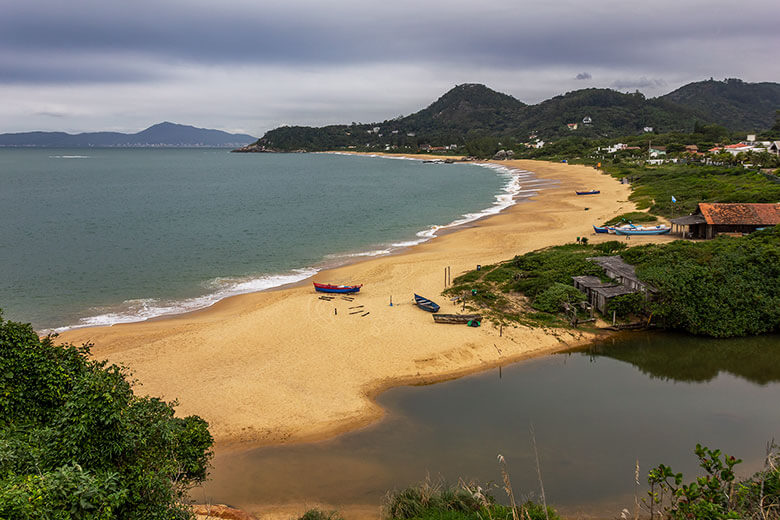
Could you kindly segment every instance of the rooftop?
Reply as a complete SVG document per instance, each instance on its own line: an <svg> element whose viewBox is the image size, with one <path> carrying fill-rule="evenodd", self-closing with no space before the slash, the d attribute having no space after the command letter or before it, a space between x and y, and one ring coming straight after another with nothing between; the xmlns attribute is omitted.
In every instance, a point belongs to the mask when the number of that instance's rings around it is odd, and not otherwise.
<svg viewBox="0 0 780 520"><path fill-rule="evenodd" d="M599 257L591 257L587 259L594 262L598 265L606 270L616 273L622 277L634 280L638 280L636 275L634 266L628 264L619 256L603 256Z"/></svg>
<svg viewBox="0 0 780 520"><path fill-rule="evenodd" d="M775 225L780 224L780 203L699 203L698 207L698 211L704 218L707 224L714 225Z"/></svg>

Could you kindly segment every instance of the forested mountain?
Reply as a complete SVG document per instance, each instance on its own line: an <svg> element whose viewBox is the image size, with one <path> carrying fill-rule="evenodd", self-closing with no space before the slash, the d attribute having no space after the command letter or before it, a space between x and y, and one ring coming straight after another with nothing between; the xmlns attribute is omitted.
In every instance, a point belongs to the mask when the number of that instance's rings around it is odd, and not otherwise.
<svg viewBox="0 0 780 520"><path fill-rule="evenodd" d="M257 138L244 134L232 134L218 130L197 128L193 126L164 122L152 126L140 132L133 134L113 132L95 132L76 134L71 134L60 132L32 132L0 134L0 146L19 147L135 147L153 146L176 147L234 147L253 142Z"/></svg>
<svg viewBox="0 0 780 520"><path fill-rule="evenodd" d="M696 111L704 119L734 130L760 130L770 128L775 120L775 110L780 109L780 84L771 82L747 83L737 79L728 79L724 81L709 80L691 83L657 99L682 105Z"/></svg>
<svg viewBox="0 0 780 520"><path fill-rule="evenodd" d="M732 131L761 130L769 128L773 123L776 109L780 108L780 83L746 83L739 80L711 81L690 84L660 98L647 99L641 93L625 94L609 89L590 88L567 93L534 105L527 105L508 95L497 92L483 85L467 84L456 86L428 107L408 116L371 124L333 125L321 128L303 127L282 127L269 131L256 144L255 149L287 151L296 149L315 150L350 148L372 149L389 147L413 148L423 144L438 146L457 144L485 136L527 141L532 133L545 140L571 135L593 138L640 134L650 127L655 132L691 131L696 123L717 123Z"/></svg>

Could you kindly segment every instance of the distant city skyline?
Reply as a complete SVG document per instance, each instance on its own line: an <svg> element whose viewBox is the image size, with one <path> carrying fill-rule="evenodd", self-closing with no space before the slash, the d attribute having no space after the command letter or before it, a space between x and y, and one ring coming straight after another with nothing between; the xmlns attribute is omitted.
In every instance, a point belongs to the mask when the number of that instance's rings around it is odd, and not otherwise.
<svg viewBox="0 0 780 520"><path fill-rule="evenodd" d="M774 1L758 0L743 8L722 0L677 2L662 0L640 6L609 0L596 0L587 4L570 0L548 5L492 0L479 3L400 0L394 3L292 1L272 6L244 0L215 3L204 0L118 3L89 0L66 3L44 0L25 3L0 0L0 133L38 130L70 132L107 131L136 132L162 120L259 136L279 125L315 125L380 121L420 110L458 83L481 83L531 104L569 91L591 87L641 92L652 98L694 81L735 77L751 82L780 80L780 63L774 58L780 45L779 16Z"/></svg>

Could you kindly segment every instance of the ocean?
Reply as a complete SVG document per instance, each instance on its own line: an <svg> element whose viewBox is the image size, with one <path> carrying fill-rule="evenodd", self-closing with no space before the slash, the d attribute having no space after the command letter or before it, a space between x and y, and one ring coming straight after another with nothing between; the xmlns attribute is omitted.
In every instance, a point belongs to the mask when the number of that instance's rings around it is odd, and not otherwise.
<svg viewBox="0 0 780 520"><path fill-rule="evenodd" d="M462 225L512 205L517 195L531 195L521 184L531 174L494 166L467 164L441 165L412 160L328 154L232 154L223 149L0 149L0 306L5 318L31 323L42 332L135 321L202 308L228 296L267 289L306 279L322 269L360 258L387 254L432 238L440 229Z"/></svg>

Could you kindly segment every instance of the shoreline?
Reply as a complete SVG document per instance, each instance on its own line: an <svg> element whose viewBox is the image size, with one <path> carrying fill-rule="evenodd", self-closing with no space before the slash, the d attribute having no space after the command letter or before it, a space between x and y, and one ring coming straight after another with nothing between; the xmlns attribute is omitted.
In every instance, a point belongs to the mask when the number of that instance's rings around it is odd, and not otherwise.
<svg viewBox="0 0 780 520"><path fill-rule="evenodd" d="M518 204L393 255L358 258L357 262L317 273L316 277L349 277L367 284L354 301L369 311L372 318L349 316L347 302L319 300L301 281L299 286L228 297L205 309L149 321L68 330L59 339L73 343L94 342L93 357L127 365L142 385L140 392L180 401L178 414L198 414L210 422L218 450L320 440L369 424L385 414L373 398L388 387L435 382L590 343L595 335L569 330L532 329L520 326L506 330L501 338L491 325L475 329L434 324L429 316L397 296L415 291L442 301L442 268L450 264L455 276L479 263L487 265L533 249L572 241L592 224L635 208L627 199L630 188L590 167L535 161L505 161L501 165L532 172L536 178L558 180L559 185L541 190L525 204ZM600 186L603 194L597 198L575 198L574 188ZM448 312L457 310L446 300L441 307ZM393 291L395 306L386 305Z"/></svg>
<svg viewBox="0 0 780 520"><path fill-rule="evenodd" d="M39 335L54 333L60 334L70 331L81 329L151 321L174 318L209 308L223 300L237 296L259 292L281 290L305 285L320 273L375 258L402 254L410 248L463 228L500 213L517 204L526 200L554 184L539 178L532 172L506 166L494 161L464 163L490 170L497 176L508 176L498 193L494 194L492 204L474 212L464 213L445 224L431 224L415 233L415 239L401 239L393 242L368 244L365 249L326 254L317 262L309 266L292 268L285 272L251 275L233 282L233 287L221 289L211 293L176 300L154 299L151 312L145 307L139 310L129 310L121 308L128 300L114 306L100 314L81 317L77 323L63 326L39 329ZM397 155L342 152L320 152L324 154L418 161L431 158L438 159L447 156L424 156L412 154ZM240 288L243 284L270 283L268 287L254 287ZM524 189L525 182L538 183L529 189Z"/></svg>

